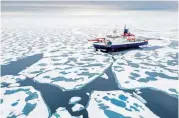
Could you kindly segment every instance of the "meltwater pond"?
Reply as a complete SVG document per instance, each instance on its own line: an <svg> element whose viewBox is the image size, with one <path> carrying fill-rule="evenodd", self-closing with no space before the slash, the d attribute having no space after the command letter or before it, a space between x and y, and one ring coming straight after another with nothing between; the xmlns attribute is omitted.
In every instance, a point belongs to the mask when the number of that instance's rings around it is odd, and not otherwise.
<svg viewBox="0 0 179 118"><path fill-rule="evenodd" d="M97 78L93 81L89 83L81 89L77 90L68 91L64 91L57 86L52 85L45 83L40 83L35 81L31 78L27 78L22 75L20 77L16 77L16 81L13 83L2 83L2 89L5 88L14 89L28 87L32 87L36 90L42 94L38 94L38 96L42 95L42 99L38 97L39 101L45 101L41 103L43 107L44 111L48 111L49 114L46 114L46 117L51 116L62 116L64 111L66 115L68 111L69 112L68 116L83 116L84 118L88 118L93 113L92 109L96 108L93 100L102 100L99 105L100 105L100 109L103 109L105 114L101 113L106 117L123 117L127 116L129 112L124 112L130 109L133 111L133 114L138 114L137 107L132 105L132 104L136 105L139 104L143 106L141 110L145 108L145 112L139 112L139 116L143 116L146 112L147 113L151 116L155 117L168 118L168 117L177 118L178 116L177 112L178 110L178 98L169 95L160 91L146 88L142 89L133 89L129 90L125 89L125 90L120 89L117 83L110 65L105 71L103 75ZM14 77L8 77L13 78L18 75L18 73L24 69L37 61L41 59L42 55L35 55L19 60L15 61L7 65L2 65L2 75L4 76L9 75L13 75ZM85 107L82 110L73 112L72 108L74 107L74 104L69 104L69 100L73 97L77 97L75 96L82 98L77 103ZM120 104L118 99L114 98L118 96L128 96L129 101L125 103ZM139 93L138 96L141 96L147 103L143 103L140 97L136 97L134 93ZM27 113L36 116L37 115L33 111L36 107ZM115 107L122 110L123 112L119 113L112 108ZM14 87L8 86L15 83L18 83L18 86L13 88ZM26 103L26 106L31 103L31 104L36 102ZM106 98L107 102L104 101L103 97ZM111 103L107 100L114 100ZM37 101L36 105L41 105ZM123 100L127 98L124 97L121 99ZM16 68L16 72L15 70L10 68ZM135 100L137 103L133 103ZM8 116L12 116L12 112L11 114ZM31 62L28 60L33 60ZM9 102L12 101L13 100L9 100ZM1 106L3 103L1 101ZM16 102L12 104L13 106ZM64 108L65 109L61 109L61 107ZM13 116L18 116L17 114ZM0 99L3 101L3 98ZM46 105L46 108L43 106ZM24 115L26 115L23 111Z"/></svg>

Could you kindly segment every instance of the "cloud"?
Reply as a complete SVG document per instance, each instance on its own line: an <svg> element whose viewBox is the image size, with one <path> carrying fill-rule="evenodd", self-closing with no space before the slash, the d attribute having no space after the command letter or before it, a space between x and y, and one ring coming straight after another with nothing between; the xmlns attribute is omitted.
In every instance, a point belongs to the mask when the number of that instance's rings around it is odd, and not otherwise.
<svg viewBox="0 0 179 118"><path fill-rule="evenodd" d="M112 11L129 10L172 10L176 11L178 10L178 6L177 5L178 1L111 1L77 1L53 1L54 2L48 1L44 2L38 1L14 1L5 1L0 5L2 6L1 8L2 12L9 12L24 11L22 12L29 11L31 12L36 11L41 11L45 12L52 11L64 12L81 11L97 11L95 12L104 11Z"/></svg>

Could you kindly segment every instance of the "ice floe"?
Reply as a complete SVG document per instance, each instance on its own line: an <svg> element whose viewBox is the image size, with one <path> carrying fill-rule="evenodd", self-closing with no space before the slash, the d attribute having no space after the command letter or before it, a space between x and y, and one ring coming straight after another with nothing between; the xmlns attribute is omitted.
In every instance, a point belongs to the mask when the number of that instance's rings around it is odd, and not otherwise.
<svg viewBox="0 0 179 118"><path fill-rule="evenodd" d="M177 47L173 48L171 48L169 44L165 45L166 43L162 44L163 40L155 44L151 43L149 46L141 50L135 50L127 52L120 57L118 56L116 61L113 63L112 70L118 84L120 88L129 89L139 88L143 88L147 87L163 91L173 96L178 96L178 92L179 92L177 88L178 84L177 84L179 80L178 79L178 56ZM162 47L156 47L153 45L158 45L156 44L160 43ZM151 51L150 48L155 48Z"/></svg>
<svg viewBox="0 0 179 118"><path fill-rule="evenodd" d="M105 79L108 79L108 77L106 73L104 73L101 77Z"/></svg>
<svg viewBox="0 0 179 118"><path fill-rule="evenodd" d="M75 112L82 110L85 108L83 105L76 103L78 104L76 104L72 107L72 111Z"/></svg>
<svg viewBox="0 0 179 118"><path fill-rule="evenodd" d="M67 47L56 48L52 50L51 51L51 47L47 52L44 53L44 58L43 58L28 68L19 73L35 80L41 83L48 83L59 87L63 90L70 90L79 89L103 74L106 68L107 69L111 64L111 56L108 54L103 53L99 52L94 52L94 50L89 48L90 49L78 49L81 47L76 47L72 48Z"/></svg>
<svg viewBox="0 0 179 118"><path fill-rule="evenodd" d="M0 106L1 114L1 118L13 117L22 118L32 118L39 117L48 118L50 114L48 109L46 105L41 96L40 92L36 91L33 87L14 87L12 88L0 88L1 92L1 96L0 97L1 101Z"/></svg>
<svg viewBox="0 0 179 118"><path fill-rule="evenodd" d="M141 94L142 92L141 93L140 89L135 89L135 90L137 94Z"/></svg>
<svg viewBox="0 0 179 118"><path fill-rule="evenodd" d="M76 97L72 97L69 101L69 104L74 104L80 101L81 99L81 97L74 96Z"/></svg>
<svg viewBox="0 0 179 118"><path fill-rule="evenodd" d="M90 94L91 93L87 93L85 94L89 96Z"/></svg>
<svg viewBox="0 0 179 118"><path fill-rule="evenodd" d="M120 90L115 90L117 91L95 91L91 94L91 98L87 107L89 118L121 118L126 117L139 118L143 117L144 118L160 118L156 115L140 101L137 99L133 97L128 93L126 93Z"/></svg>
<svg viewBox="0 0 179 118"><path fill-rule="evenodd" d="M11 84L7 87L19 87L21 85L18 83L13 83L15 84Z"/></svg>

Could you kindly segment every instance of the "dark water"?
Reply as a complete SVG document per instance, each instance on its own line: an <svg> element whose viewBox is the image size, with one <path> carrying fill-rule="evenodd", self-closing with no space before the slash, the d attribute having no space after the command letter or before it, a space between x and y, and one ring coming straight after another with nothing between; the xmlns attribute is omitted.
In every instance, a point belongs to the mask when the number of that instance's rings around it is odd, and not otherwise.
<svg viewBox="0 0 179 118"><path fill-rule="evenodd" d="M149 89L145 88L147 89L141 89L142 94L141 95L147 102L146 106L150 109L156 114L162 118L178 118L178 99L170 96L162 92L157 91Z"/></svg>
<svg viewBox="0 0 179 118"><path fill-rule="evenodd" d="M43 55L42 54L38 54L36 55L30 56L26 58L20 59L18 61L14 61L7 65L2 65L1 68L1 76L8 75L18 75L19 72L25 69L25 68L30 66L42 58Z"/></svg>
<svg viewBox="0 0 179 118"><path fill-rule="evenodd" d="M98 78L84 87L80 90L67 91L63 91L57 87L48 84L44 84L38 83L33 81L33 79L28 78L24 81L20 81L21 86L33 86L35 89L40 91L44 99L44 100L51 111L51 113L54 113L57 108L61 107L65 107L71 114L71 115L76 116L83 115L84 118L88 118L88 113L86 109L76 112L72 112L71 108L72 108L73 105L69 105L68 103L70 98L74 96L78 96L82 98L82 100L78 102L84 106L88 105L89 98L87 94L85 93L90 93L95 90L104 91L120 90L118 87L117 83L116 83L112 73L111 68L108 68L105 73L106 73L109 78L110 79L105 79L101 77ZM170 96L162 92L145 88L147 89L141 89L141 95L147 102L146 106L157 115L162 118L178 118L178 99ZM7 74L16 75L24 69L37 61L42 58L42 54L38 55L36 55L32 56L13 62L8 65L3 65L2 68L2 75L9 75ZM127 92L131 93L135 90L124 90Z"/></svg>

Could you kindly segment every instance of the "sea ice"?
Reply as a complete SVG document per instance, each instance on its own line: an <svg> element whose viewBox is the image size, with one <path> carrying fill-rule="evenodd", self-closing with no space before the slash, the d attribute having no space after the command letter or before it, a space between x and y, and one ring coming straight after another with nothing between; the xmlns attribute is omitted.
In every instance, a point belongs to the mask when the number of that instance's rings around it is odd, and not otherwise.
<svg viewBox="0 0 179 118"><path fill-rule="evenodd" d="M77 49L80 47L74 47L69 48L68 46L64 47L59 48L61 49L56 48L52 50L51 47L48 51L44 52L44 58L43 58L28 68L19 73L28 77L32 78L36 81L40 82L41 83L48 83L59 87L63 90L70 90L79 89L103 74L106 68L107 69L111 64L111 56L108 54L103 53L99 52L94 52L94 50L92 49Z"/></svg>
<svg viewBox="0 0 179 118"><path fill-rule="evenodd" d="M141 94L142 92L141 93L140 89L135 89L135 90L137 94Z"/></svg>
<svg viewBox="0 0 179 118"><path fill-rule="evenodd" d="M108 77L106 73L104 73L101 77L105 79L108 79Z"/></svg>
<svg viewBox="0 0 179 118"><path fill-rule="evenodd" d="M72 111L75 112L79 111L84 109L84 106L80 104L76 104L72 107Z"/></svg>
<svg viewBox="0 0 179 118"><path fill-rule="evenodd" d="M90 94L91 93L87 93L85 94L89 96Z"/></svg>
<svg viewBox="0 0 179 118"><path fill-rule="evenodd" d="M50 16L43 17L34 15L27 17L17 17L13 15L5 16L3 14L2 23L2 36L1 47L2 45L1 52L1 64L8 64L13 61L32 55L42 53L47 50L48 46L52 44L59 44L58 47L65 45L70 45L75 46L73 45L83 46L86 44L88 39L94 39L97 37L103 37L111 31L116 25L118 30L119 29L121 34L123 31L123 26L126 24L121 24L121 22L126 23L129 28L130 26L130 31L134 33L138 36L144 36L150 38L158 38L167 40L169 39L178 40L178 35L175 35L178 33L177 20L177 12L164 12L156 11L154 15L152 12L148 12L138 11L140 12L132 11L127 11L125 14L121 13L117 15L112 18L107 16L106 18L100 17L95 18L94 20L90 20L90 23L87 23L85 18L82 17L74 18L73 23L69 18L63 17L54 17ZM146 18L141 19L144 15L145 13ZM132 20L136 23L132 23L130 19L134 19ZM149 22L154 19L159 19L151 22ZM76 25L79 25L78 28L76 28ZM157 45L161 45L158 42ZM169 16L168 18L165 16ZM124 15L129 14L131 15Z"/></svg>
<svg viewBox="0 0 179 118"><path fill-rule="evenodd" d="M22 75L15 75L17 76L9 75L4 75L6 76L2 76L1 75L0 80L1 87L5 87L3 86L7 84L8 85L10 86L8 87L13 87L18 86L20 85L16 82L18 82L26 79L26 77Z"/></svg>
<svg viewBox="0 0 179 118"><path fill-rule="evenodd" d="M11 88L9 87L17 87L21 85L18 83L13 83L15 84L11 84L7 87Z"/></svg>
<svg viewBox="0 0 179 118"><path fill-rule="evenodd" d="M14 117L21 118L19 117L28 118L32 118L39 117L48 118L50 114L49 113L48 109L44 102L42 97L41 96L40 92L36 91L33 87L15 87L11 88L0 88L1 94L0 98L1 100L0 106L1 114L1 118Z"/></svg>
<svg viewBox="0 0 179 118"><path fill-rule="evenodd" d="M177 57L178 53L176 48L171 48L169 44L166 47L165 42L162 47L158 47L152 46L153 42L149 47L145 48L142 50L136 50L130 51L124 54L120 57L113 63L112 70L118 84L120 88L128 89L141 88L147 87L163 91L175 97L178 96L178 91L177 87L178 79L178 61ZM150 48L154 48L152 52ZM161 40L159 43L164 41Z"/></svg>
<svg viewBox="0 0 179 118"><path fill-rule="evenodd" d="M59 40L58 36L59 36L60 38L62 34L59 34L60 30L58 29L59 32L57 32L53 30L49 30L44 27L43 28L37 27L31 28L30 29L28 25L25 25L28 27L24 27L14 26L18 22L14 21L15 22L11 21L13 22L8 23L5 25L3 25L2 41L1 46L2 46L1 51L1 59L0 63L3 65L6 65L13 61L24 58L28 56L32 56L33 55L42 53L46 50L47 46L52 44L56 43L56 46L61 46L61 45L64 40L63 41L62 37L60 43L58 40ZM44 30L45 29L47 30Z"/></svg>
<svg viewBox="0 0 179 118"><path fill-rule="evenodd" d="M140 118L140 117L147 118L160 118L156 115L140 101L137 99L133 97L128 93L126 93L120 90L115 90L117 91L95 91L91 94L91 98L88 104L87 109L89 117L90 118L121 118L125 117Z"/></svg>
<svg viewBox="0 0 179 118"><path fill-rule="evenodd" d="M72 97L69 101L69 104L74 104L80 101L82 99L80 97L74 96L76 97Z"/></svg>
<svg viewBox="0 0 179 118"><path fill-rule="evenodd" d="M79 116L72 116L72 118L83 118L83 116L81 115Z"/></svg>

